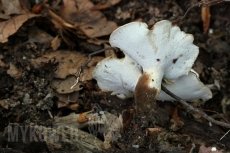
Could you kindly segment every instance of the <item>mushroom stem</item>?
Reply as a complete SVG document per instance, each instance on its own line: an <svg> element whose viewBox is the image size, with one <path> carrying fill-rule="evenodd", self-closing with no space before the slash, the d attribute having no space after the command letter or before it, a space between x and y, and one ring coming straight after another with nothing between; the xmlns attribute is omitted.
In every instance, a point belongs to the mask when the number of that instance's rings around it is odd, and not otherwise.
<svg viewBox="0 0 230 153"><path fill-rule="evenodd" d="M136 109L138 114L148 115L150 113L149 110L154 108L154 103L159 95L161 88L161 84L164 73L161 71L151 69L147 70L149 69L145 70L141 77L139 79L135 89L135 94Z"/></svg>

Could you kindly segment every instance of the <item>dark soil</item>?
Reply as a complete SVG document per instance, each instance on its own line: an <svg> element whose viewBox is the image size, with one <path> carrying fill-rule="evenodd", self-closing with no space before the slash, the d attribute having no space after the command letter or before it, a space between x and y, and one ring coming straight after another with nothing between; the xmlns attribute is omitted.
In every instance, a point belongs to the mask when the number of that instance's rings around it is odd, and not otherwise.
<svg viewBox="0 0 230 153"><path fill-rule="evenodd" d="M55 78L54 74L59 63L53 59L46 63L42 63L42 67L36 68L31 64L30 59L35 59L43 56L53 50L49 44L38 41L31 41L28 36L32 27L36 27L54 37L62 32L54 28L50 16L46 16L28 20L14 35L10 36L8 42L0 44L0 58L5 64L13 63L21 72L21 77L13 77L7 73L9 66L0 66L0 100L7 100L8 108L0 107L0 147L1 152L69 152L72 147L61 147L60 151L53 151L43 142L34 142L29 144L21 142L15 143L8 142L7 137L4 135L6 127L11 123L17 123L22 126L31 125L51 126L51 116L66 116L73 112L79 114L90 110L94 104L99 105L103 111L107 111L117 115L123 111L133 108L134 104L134 99L122 100L108 94L101 94L95 80L84 81L82 84L83 89L79 91L78 108L73 110L67 107L58 107L59 98L55 89L51 87L51 81ZM152 117L152 122L145 125L138 125L133 122L126 130L121 132L121 136L118 140L111 143L110 152L189 152L198 152L201 145L208 147L215 147L224 152L230 151L230 136L228 133L221 141L220 138L229 130L216 125L209 126L209 123L201 117L186 110L177 103L165 102L159 102L156 102L156 110ZM205 84L212 84L215 82L219 82L220 89L213 89L213 98L202 104L193 104L203 110L209 115L220 121L230 121L230 32L230 2L225 2L211 6L211 20L208 33L203 33L203 23L201 19L201 7L194 7L188 12L187 16L177 23L181 30L194 35L194 44L200 48L200 52L193 68L199 73L201 81ZM155 23L164 19L174 21L184 14L189 6L197 1L185 1L173 0L155 1L147 0L143 1L133 0L124 0L119 3L106 9L101 10L108 20L114 21L119 26L136 20L140 20L147 23L150 27ZM76 44L71 46L63 41L58 49L65 51L80 52L86 55L105 47L101 45L90 44L87 38L83 38L78 35L72 34L70 29L69 35L64 36ZM176 106L178 106L178 116L184 125L175 129L173 128L172 115ZM129 13L130 17L123 19L118 17L117 9L119 9L123 12ZM161 128L161 132L151 132L146 135L146 128ZM100 0L93 0L93 4L99 4ZM108 40L109 35L99 38ZM103 136L99 134L98 138L103 140ZM32 150L31 146L38 148ZM46 95L52 95L48 99ZM35 3L30 2L31 6ZM104 56L103 53L98 56Z"/></svg>

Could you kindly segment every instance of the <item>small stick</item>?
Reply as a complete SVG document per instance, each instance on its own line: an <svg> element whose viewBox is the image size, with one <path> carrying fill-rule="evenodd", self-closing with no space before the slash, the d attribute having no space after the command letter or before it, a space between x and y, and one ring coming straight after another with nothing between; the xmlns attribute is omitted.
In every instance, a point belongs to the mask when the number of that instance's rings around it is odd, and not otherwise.
<svg viewBox="0 0 230 153"><path fill-rule="evenodd" d="M206 7L218 4L222 2L230 1L230 0L202 0L198 2L189 7L186 11L185 14L174 21L173 20L173 24L178 23L178 21L179 21L185 18L188 12L193 8L199 6L197 7L203 6L201 7Z"/></svg>
<svg viewBox="0 0 230 153"><path fill-rule="evenodd" d="M109 48L105 48L94 52L88 55L88 58L86 62L80 66L76 74L77 79L76 79L74 83L71 87L72 90L78 83L80 78L80 76L83 72L85 67L87 67L87 64L92 60L92 56L93 56L100 53L105 52L107 50L114 50L115 52L116 48L114 47L107 47Z"/></svg>
<svg viewBox="0 0 230 153"><path fill-rule="evenodd" d="M204 118L210 122L214 123L215 124L223 127L230 128L230 124L219 121L218 121L207 115L207 114L200 110L187 103L187 102L183 100L179 97L174 94L165 87L162 85L161 89L166 93L175 99L179 102L184 106L185 106L187 110L190 110L199 114Z"/></svg>

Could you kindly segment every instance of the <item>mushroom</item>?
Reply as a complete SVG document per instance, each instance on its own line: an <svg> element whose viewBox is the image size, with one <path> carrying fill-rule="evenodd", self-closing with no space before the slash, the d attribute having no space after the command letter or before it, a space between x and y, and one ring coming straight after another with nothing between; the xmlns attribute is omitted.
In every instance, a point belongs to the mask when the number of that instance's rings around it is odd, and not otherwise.
<svg viewBox="0 0 230 153"><path fill-rule="evenodd" d="M111 91L112 91L112 95L116 95L120 98L123 99L131 97L133 97L133 92L134 92L137 81L141 75L141 71L137 63L133 60L127 55L126 54L125 58L119 59L117 57L113 56L108 57L98 63L94 70L92 74L93 76L97 81L98 85L102 91L106 92Z"/></svg>
<svg viewBox="0 0 230 153"><path fill-rule="evenodd" d="M173 82L180 77L188 74L199 52L198 47L193 44L193 36L190 34L186 34L180 30L180 28L176 26L172 26L172 22L165 20L158 22L149 30L146 23L138 22L132 22L120 27L113 32L110 37L109 41L112 47L116 47L121 49L124 53L129 55L133 59L143 68L143 74L139 79L135 89L135 99L138 111L144 113L148 113L152 106L152 102L155 101L158 96L161 89L161 83L163 78Z"/></svg>
<svg viewBox="0 0 230 153"><path fill-rule="evenodd" d="M102 91L110 92L114 95L115 94L120 98L124 99L126 98L133 97L134 92L139 78L141 77L142 73L141 69L136 62L127 55L121 59L119 59L114 56L109 57L99 62L93 72L93 77L96 79L99 86ZM173 93L178 96L184 100L189 101L194 101L200 98L202 101L206 101L211 98L212 98L212 94L209 88L205 86L199 79L198 74L193 70L191 70L188 75L184 75L180 77L176 80L170 84L163 81L162 84ZM169 101L174 101L175 99L168 95L163 91L161 89L159 96L156 100Z"/></svg>

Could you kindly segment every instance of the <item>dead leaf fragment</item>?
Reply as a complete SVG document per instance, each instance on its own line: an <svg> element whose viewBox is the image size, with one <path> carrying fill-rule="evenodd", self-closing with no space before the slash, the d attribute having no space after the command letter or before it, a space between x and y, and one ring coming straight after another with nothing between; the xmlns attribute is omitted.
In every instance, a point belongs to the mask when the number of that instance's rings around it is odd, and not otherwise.
<svg viewBox="0 0 230 153"><path fill-rule="evenodd" d="M75 75L78 70L78 69L87 59L87 57L83 54L78 52L62 51L57 51L55 52L51 52L47 54L46 54L42 57L40 57L36 59L32 59L30 60L32 65L36 68L41 67L43 63L47 63L50 61L54 61L54 63L57 63L58 62L59 64L56 71L55 72L55 77L57 78L61 78L63 79L70 75ZM83 73L81 77L81 81L90 80L92 79L92 71L94 70L96 63L103 59L103 57L94 56L96 57L93 57L91 62L88 65L89 68L85 68Z"/></svg>
<svg viewBox="0 0 230 153"><path fill-rule="evenodd" d="M89 121L89 118L86 118L86 115L92 112L94 110L90 110L90 111L85 112L81 114L80 115L77 119L77 120L79 123L83 123Z"/></svg>
<svg viewBox="0 0 230 153"><path fill-rule="evenodd" d="M38 15L29 13L27 14L19 15L12 18L6 21L2 22L0 22L0 42L3 43L7 42L8 41L8 37L12 35L21 27L23 23L32 18L40 16Z"/></svg>
<svg viewBox="0 0 230 153"><path fill-rule="evenodd" d="M59 36L56 36L51 42L51 46L54 52L55 51L59 48L59 47L61 43L61 38L60 40Z"/></svg>
<svg viewBox="0 0 230 153"><path fill-rule="evenodd" d="M4 100L0 100L0 104L4 109L8 109L9 107L7 103L7 99L2 99Z"/></svg>
<svg viewBox="0 0 230 153"><path fill-rule="evenodd" d="M93 10L99 10L109 8L116 4L120 2L122 0L107 0L106 2L102 4L98 4L91 9Z"/></svg>
<svg viewBox="0 0 230 153"><path fill-rule="evenodd" d="M117 24L116 23L111 21L107 21L107 20L103 14L99 11L95 11L91 10L94 6L94 4L89 0L63 0L64 6L60 12L62 18L68 22L74 24L79 33L82 34L82 32L87 36L91 38L99 37L101 36L108 35L117 28Z"/></svg>
<svg viewBox="0 0 230 153"><path fill-rule="evenodd" d="M20 78L22 74L22 69L18 69L13 63L8 64L10 65L10 67L7 71L7 75L8 74L12 77L16 78Z"/></svg>
<svg viewBox="0 0 230 153"><path fill-rule="evenodd" d="M71 93L75 91L78 91L82 89L82 83L78 83L75 87L71 89L71 87L76 79L76 77L72 76L67 77L65 80L59 79L55 79L51 81L51 87L57 91L58 93L63 94Z"/></svg>
<svg viewBox="0 0 230 153"><path fill-rule="evenodd" d="M208 6L206 7L202 7L201 13L201 17L203 22L203 29L204 33L208 33L207 32L209 28L211 15L210 12L210 7Z"/></svg>
<svg viewBox="0 0 230 153"><path fill-rule="evenodd" d="M56 95L58 98L58 103L57 101L58 108L64 107L68 107L70 104L71 103L75 103L77 102L79 97L79 93L78 91L74 91L74 92L66 94L56 94Z"/></svg>
<svg viewBox="0 0 230 153"><path fill-rule="evenodd" d="M21 5L19 0L3 0L1 1L2 3L2 9L3 9L5 14L9 15L16 14L25 14L26 12L26 11L22 9Z"/></svg>

